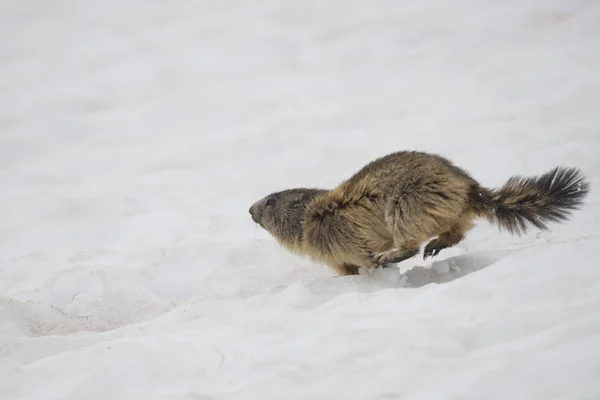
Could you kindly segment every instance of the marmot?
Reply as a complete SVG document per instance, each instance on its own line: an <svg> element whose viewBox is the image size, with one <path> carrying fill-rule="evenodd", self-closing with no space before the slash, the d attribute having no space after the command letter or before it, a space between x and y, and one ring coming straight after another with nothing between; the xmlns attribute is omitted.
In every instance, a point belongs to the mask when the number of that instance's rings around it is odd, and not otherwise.
<svg viewBox="0 0 600 400"><path fill-rule="evenodd" d="M589 190L589 184L578 168L557 167L538 177L511 177L500 189L490 189L483 187L465 171L442 156L414 151L400 151L375 159L332 190L300 188L273 193L254 203L249 209L252 219L272 235L279 243L292 252L329 265L341 275L357 274L360 267L372 268L397 263L417 255L423 243L432 238L424 248L424 258L437 255L441 250L458 244L474 226L473 221L480 216L513 234L522 234L532 227L547 231L549 223L566 221L574 210L578 209Z"/></svg>

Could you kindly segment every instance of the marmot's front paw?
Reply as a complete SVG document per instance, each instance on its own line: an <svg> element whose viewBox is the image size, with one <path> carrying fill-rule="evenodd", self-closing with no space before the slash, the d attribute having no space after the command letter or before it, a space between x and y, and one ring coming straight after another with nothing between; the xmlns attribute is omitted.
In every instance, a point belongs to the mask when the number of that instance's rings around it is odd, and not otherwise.
<svg viewBox="0 0 600 400"><path fill-rule="evenodd" d="M385 252L369 253L369 257L372 262L377 266L382 266L392 264L396 264L405 260L412 257L418 253L419 250L418 247L415 249L410 249L396 248Z"/></svg>
<svg viewBox="0 0 600 400"><path fill-rule="evenodd" d="M398 249L394 249L389 251L384 252L370 253L369 256L372 262L378 267L388 267L392 264L397 263L396 259L398 258Z"/></svg>

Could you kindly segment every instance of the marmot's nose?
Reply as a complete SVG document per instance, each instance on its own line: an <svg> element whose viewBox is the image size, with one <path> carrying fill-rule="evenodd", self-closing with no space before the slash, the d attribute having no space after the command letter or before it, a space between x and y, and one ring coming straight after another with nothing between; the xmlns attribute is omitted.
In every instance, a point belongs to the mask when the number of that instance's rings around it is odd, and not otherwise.
<svg viewBox="0 0 600 400"><path fill-rule="evenodd" d="M249 211L250 214L253 220L253 221L257 222L256 221L254 213L254 206L251 206L248 211Z"/></svg>

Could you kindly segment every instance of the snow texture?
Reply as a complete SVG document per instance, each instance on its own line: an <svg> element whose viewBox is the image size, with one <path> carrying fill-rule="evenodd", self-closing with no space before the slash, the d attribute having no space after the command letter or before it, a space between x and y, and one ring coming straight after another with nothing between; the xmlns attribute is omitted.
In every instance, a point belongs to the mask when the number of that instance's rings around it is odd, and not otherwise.
<svg viewBox="0 0 600 400"><path fill-rule="evenodd" d="M600 2L595 0L365 1L318 0L245 2L241 1L5 0L0 4L0 346L0 396L2 400L199 399L427 399L600 400L600 195ZM404 148L437 152L453 160L486 186L497 187L513 175L539 175L558 165L581 167L592 185L587 205L568 222L518 237L503 234L482 220L463 243L426 262L417 256L391 269L338 278L329 268L289 254L249 219L248 206L270 192L298 186L332 187L374 158Z"/></svg>

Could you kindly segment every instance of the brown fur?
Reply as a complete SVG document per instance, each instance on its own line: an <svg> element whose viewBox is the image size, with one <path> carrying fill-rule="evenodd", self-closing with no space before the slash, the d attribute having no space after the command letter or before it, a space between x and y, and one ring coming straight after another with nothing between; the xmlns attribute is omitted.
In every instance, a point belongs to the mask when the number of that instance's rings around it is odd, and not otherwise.
<svg viewBox="0 0 600 400"><path fill-rule="evenodd" d="M548 222L559 222L568 219L571 211L579 208L590 187L578 170L573 168L557 168L539 177L528 178L514 177L498 190L483 188L469 174L439 155L407 151L389 154L368 164L333 190L315 189L291 189L271 194L253 204L249 211L253 219L274 236L280 244L292 252L329 265L341 275L357 274L360 267L372 268L402 261L418 254L421 245L431 238L424 250L424 258L436 255L445 248L453 246L463 240L476 218L482 217L514 234L524 233L530 226L548 230Z"/></svg>

